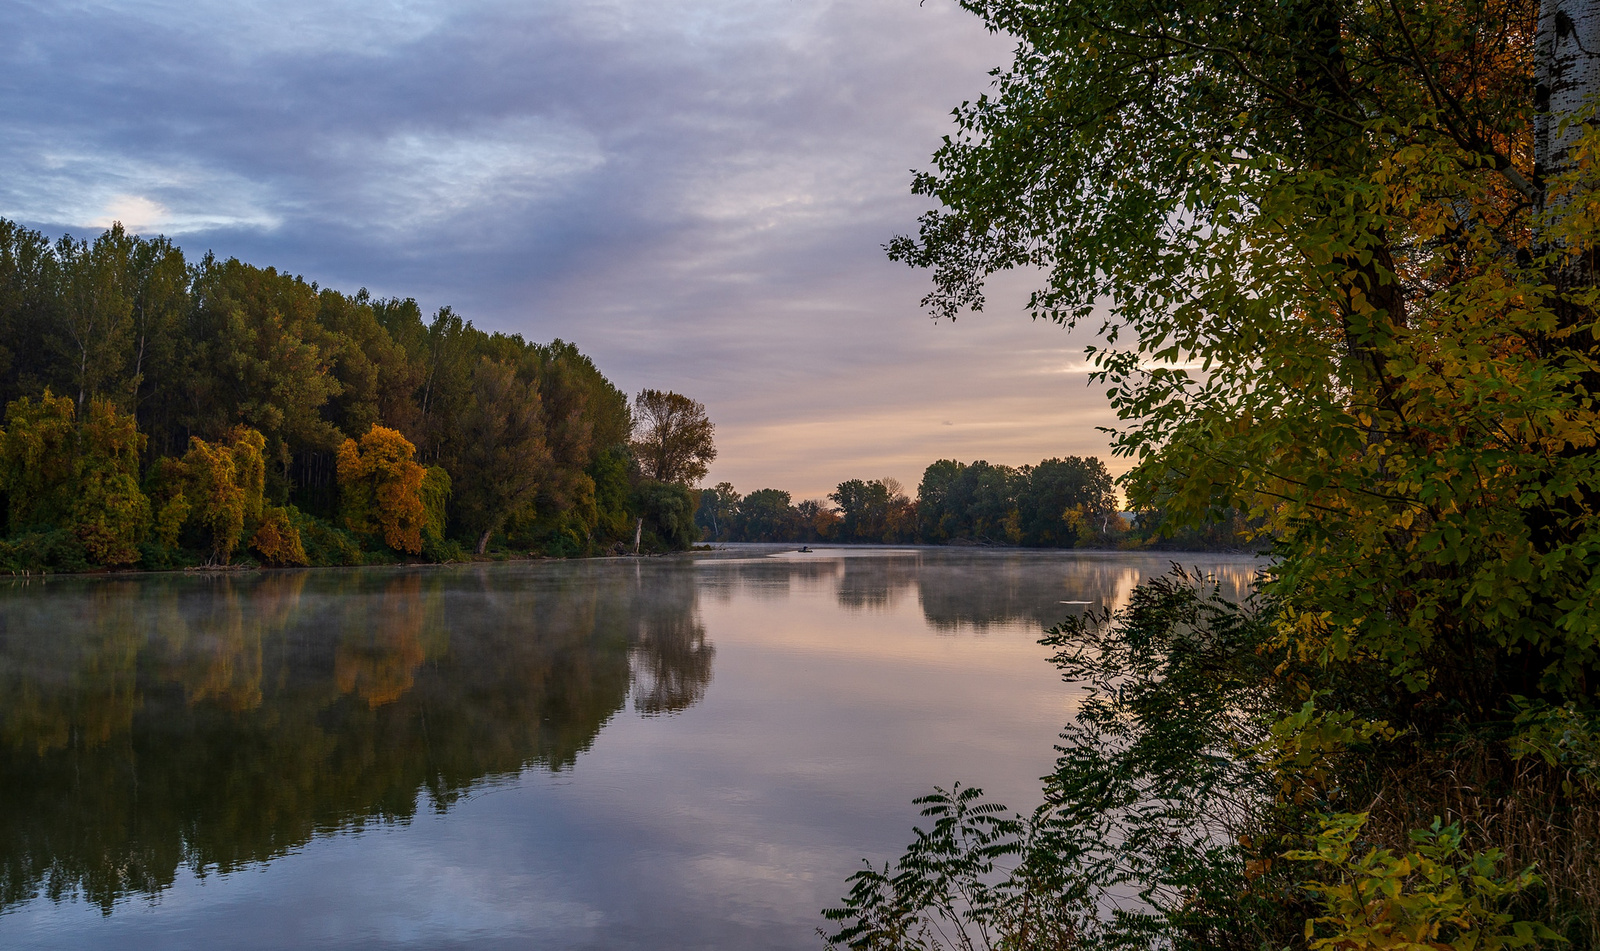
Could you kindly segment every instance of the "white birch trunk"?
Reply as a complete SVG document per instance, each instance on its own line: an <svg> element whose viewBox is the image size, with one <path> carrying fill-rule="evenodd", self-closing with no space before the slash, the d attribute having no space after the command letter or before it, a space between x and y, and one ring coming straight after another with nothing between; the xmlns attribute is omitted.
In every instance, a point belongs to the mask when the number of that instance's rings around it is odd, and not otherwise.
<svg viewBox="0 0 1600 951"><path fill-rule="evenodd" d="M1551 179L1571 169L1573 160L1569 149L1577 141L1579 130L1574 123L1562 128L1564 120L1571 120L1584 107L1595 101L1600 89L1600 0L1548 0L1541 5L1537 35L1535 153L1536 173L1547 186Z"/></svg>

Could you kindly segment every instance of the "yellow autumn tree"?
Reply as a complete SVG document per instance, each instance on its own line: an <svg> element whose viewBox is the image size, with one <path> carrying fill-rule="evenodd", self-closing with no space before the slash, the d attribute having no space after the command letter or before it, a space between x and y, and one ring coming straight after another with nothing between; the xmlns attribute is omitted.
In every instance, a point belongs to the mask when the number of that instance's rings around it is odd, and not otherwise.
<svg viewBox="0 0 1600 951"><path fill-rule="evenodd" d="M264 467L263 449L266 443L261 433L249 427L235 426L222 441L212 443L192 436L189 450L182 459L182 504L189 508L183 520L197 524L210 535L213 560L226 564L243 536L247 523L259 522L263 509ZM162 517L176 503L179 495L163 506Z"/></svg>
<svg viewBox="0 0 1600 951"><path fill-rule="evenodd" d="M341 515L346 527L355 532L381 535L388 546L398 551L419 554L422 546L422 530L428 523L428 512L421 492L428 471L414 460L415 446L396 430L374 424L360 440L346 439L338 450L337 465Z"/></svg>
<svg viewBox="0 0 1600 951"><path fill-rule="evenodd" d="M305 552L300 532L293 522L287 509L277 506L265 506L258 526L249 545L270 564L278 566L305 566L309 560Z"/></svg>
<svg viewBox="0 0 1600 951"><path fill-rule="evenodd" d="M139 544L144 541L151 524L151 505L139 486L139 458L147 438L138 431L135 417L121 412L108 400L96 399L91 400L79 434L78 477L71 512L72 529L95 562L107 565L128 565L140 560Z"/></svg>
<svg viewBox="0 0 1600 951"><path fill-rule="evenodd" d="M65 527L77 535L92 562L105 565L129 565L140 560L138 547L150 530L150 504L139 486L139 457L147 438L138 432L136 420L107 400L91 399L80 427L77 422L75 404L67 397L54 397L48 389L37 401L24 397L7 405L6 430L0 433L0 486L9 494L11 530Z"/></svg>
<svg viewBox="0 0 1600 951"><path fill-rule="evenodd" d="M57 526L64 522L72 507L73 486L77 475L77 464L74 403L68 397L55 397L47 388L40 399L20 398L6 405L6 428L0 435L0 486L8 495L10 531Z"/></svg>

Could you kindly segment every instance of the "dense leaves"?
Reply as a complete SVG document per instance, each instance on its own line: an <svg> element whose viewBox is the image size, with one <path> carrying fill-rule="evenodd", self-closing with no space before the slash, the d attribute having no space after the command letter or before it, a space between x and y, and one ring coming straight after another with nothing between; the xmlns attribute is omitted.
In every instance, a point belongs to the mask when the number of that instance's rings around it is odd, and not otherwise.
<svg viewBox="0 0 1600 951"><path fill-rule="evenodd" d="M1235 519L1275 540L1261 650L1281 658L1258 687L1267 704L1238 725L1241 734L1271 738L1224 756L1269 785L1234 837L1249 869L1211 894L1197 882L1182 905L1152 901L1155 941L1201 946L1520 947L1548 939L1548 927L1586 947L1600 942L1585 836L1598 815L1594 788L1537 766L1515 711L1543 704L1590 723L1600 665L1600 320L1599 133L1591 123L1600 83L1600 10L1590 0L1441 0L1146 3L1142 0L967 0L963 5L1017 42L1014 61L994 73L993 91L956 109L956 127L913 187L940 203L890 255L933 271L936 317L983 306L983 282L1000 271L1028 268L1042 279L1029 304L1034 316L1101 330L1091 358L1121 421L1112 445L1136 463L1126 485L1130 503L1183 530ZM1183 938L1189 914L1208 907L1266 933ZM1188 864L1150 842L1138 882L1153 887ZM1165 810L1162 784L1129 790L1129 807ZM1093 755L1057 776L1099 777ZM1068 842L1054 861L1087 881ZM1200 764L1216 753L1178 747L1176 763ZM1170 715L1204 721L1206 709L1186 704ZM1229 666L1199 671L1223 690Z"/></svg>
<svg viewBox="0 0 1600 951"><path fill-rule="evenodd" d="M628 448L634 429L630 401L571 343L529 344L519 336L485 333L446 307L427 321L414 301L345 294L275 270L209 256L191 264L167 239L134 237L117 225L91 241L45 237L0 219L0 399L8 413L0 446L0 479L16 566L60 569L66 563L158 567L231 560L241 546L271 564L335 563L418 555L443 561L494 547L566 555L601 553L633 538L640 473ZM659 394L695 410L675 432L690 438L667 465L672 479L697 479L714 453L703 406L676 394ZM82 559L28 561L26 553L62 550L42 540L55 531L70 531L82 546ZM683 532L654 534L660 544L687 545Z"/></svg>

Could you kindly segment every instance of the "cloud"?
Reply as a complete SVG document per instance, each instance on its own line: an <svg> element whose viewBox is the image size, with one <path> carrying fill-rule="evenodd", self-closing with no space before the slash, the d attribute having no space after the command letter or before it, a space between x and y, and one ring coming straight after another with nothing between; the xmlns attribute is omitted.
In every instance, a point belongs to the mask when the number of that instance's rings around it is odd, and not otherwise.
<svg viewBox="0 0 1600 951"><path fill-rule="evenodd" d="M1084 386L1077 340L1022 315L1024 281L1005 281L987 313L941 326L918 311L926 277L885 261L880 246L927 207L906 186L949 127L949 108L981 92L1010 46L946 0L456 0L226 2L125 1L64 3L20 2L0 8L0 118L9 133L0 143L0 213L51 231L95 229L112 220L173 235L193 255L211 249L340 287L416 297L428 308L449 303L484 327L576 341L624 390L669 386L707 402L724 448L712 474L750 490L757 482L815 496L843 478L891 474L914 486L924 463L947 454L1018 464L1065 452L1103 452L1104 400Z"/></svg>

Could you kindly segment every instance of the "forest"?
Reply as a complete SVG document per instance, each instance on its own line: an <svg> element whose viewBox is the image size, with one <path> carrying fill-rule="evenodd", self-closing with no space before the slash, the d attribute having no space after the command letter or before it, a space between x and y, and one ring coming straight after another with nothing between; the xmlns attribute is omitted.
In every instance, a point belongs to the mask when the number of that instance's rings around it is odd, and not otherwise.
<svg viewBox="0 0 1600 951"><path fill-rule="evenodd" d="M445 306L426 320L415 300L342 293L278 271L211 256L192 262L169 239L135 237L116 224L92 240L58 240L0 219L0 499L6 518L0 569L16 571L238 564L346 565L414 558L442 561L495 553L569 556L622 550L684 548L693 541L691 482L715 453L703 406L677 394L645 390L636 402L645 425L635 440L635 406L570 342L528 343L521 336L484 332ZM669 441L666 459L656 410L675 412L700 427Z"/></svg>
<svg viewBox="0 0 1600 951"><path fill-rule="evenodd" d="M1255 551L1268 543L1253 537L1243 513L1234 510L1200 527L1173 523L1158 506L1121 513L1112 478L1099 458L1070 456L1019 467L942 459L927 467L913 499L895 478L844 481L826 498L793 502L790 492L766 487L742 496L726 481L700 491L695 519L702 539L717 541L774 542L819 542L1211 551Z"/></svg>

